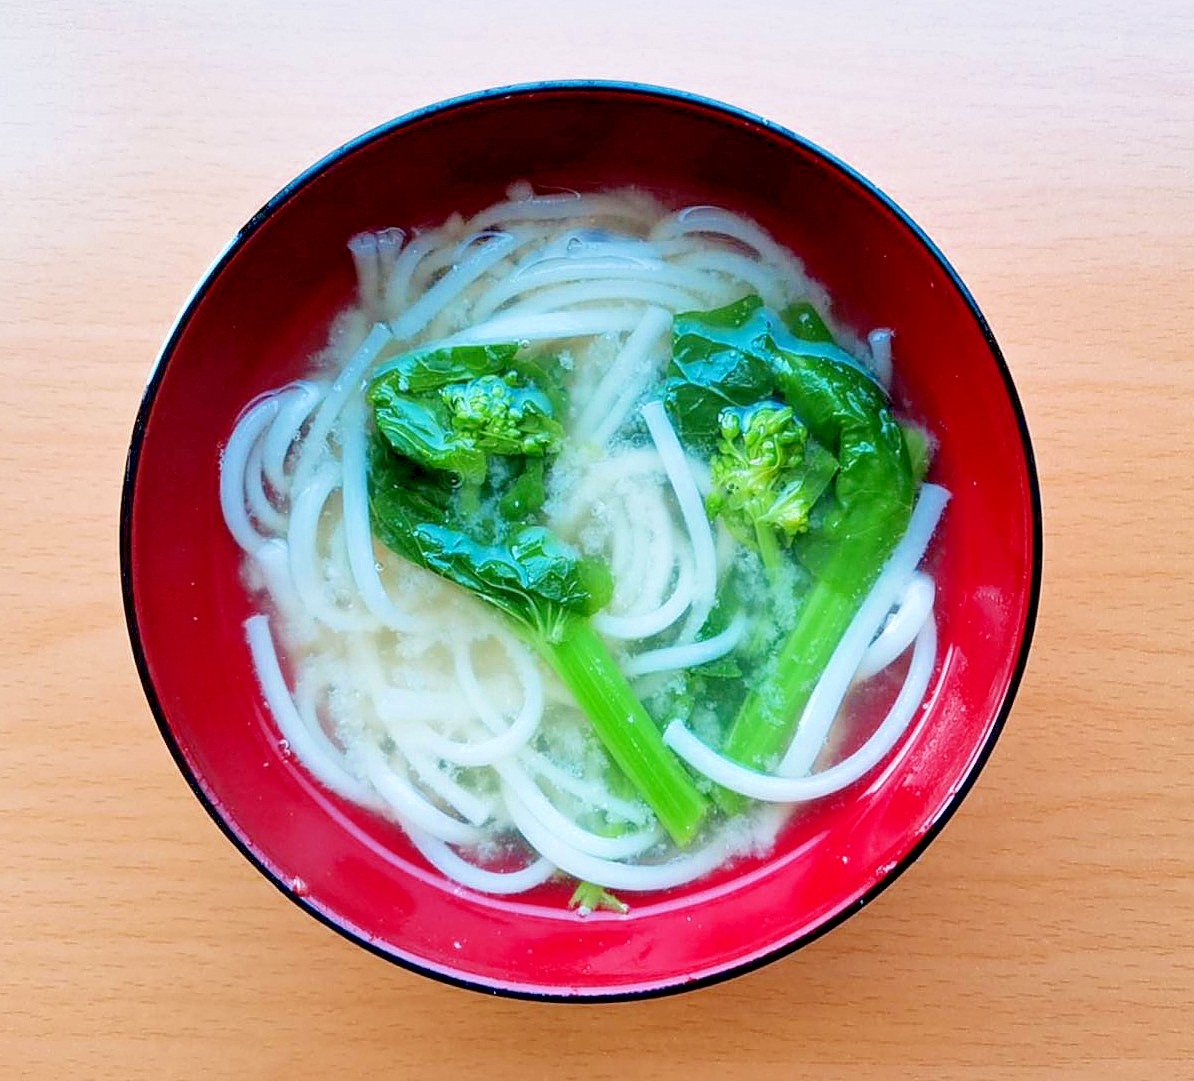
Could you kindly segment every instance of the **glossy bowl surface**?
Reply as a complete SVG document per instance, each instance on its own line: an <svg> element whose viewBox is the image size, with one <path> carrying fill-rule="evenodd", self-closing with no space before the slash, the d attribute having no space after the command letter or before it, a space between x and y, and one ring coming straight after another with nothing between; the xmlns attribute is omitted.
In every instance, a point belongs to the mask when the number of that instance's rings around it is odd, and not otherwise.
<svg viewBox="0 0 1194 1081"><path fill-rule="evenodd" d="M960 802L998 737L1026 661L1040 582L1040 505L1027 427L1007 368L972 297L935 247L895 205L849 168L793 134L729 107L683 94L632 85L579 83L508 88L449 102L394 121L348 144L295 180L246 224L197 289L162 352L140 408L128 460L122 515L121 556L126 609L135 658L162 734L196 794L236 846L291 899L327 924L376 953L431 976L490 992L546 998L614 999L667 992L726 978L803 945L865 904L912 862ZM520 177L542 187L582 190L635 183L677 205L712 202L752 216L804 259L811 274L830 289L839 317L859 330L888 325L897 331L897 403L934 432L941 446L931 476L954 493L933 551L941 645L927 708L887 764L850 790L801 810L769 857L743 862L694 887L636 899L628 916L567 912L567 887L550 884L520 899L489 898L452 885L428 867L394 827L327 794L284 754L253 675L240 624L252 611L238 575L239 552L220 519L217 491L217 456L243 406L256 394L302 374L355 285L346 240L361 229L426 225L488 205Z"/></svg>

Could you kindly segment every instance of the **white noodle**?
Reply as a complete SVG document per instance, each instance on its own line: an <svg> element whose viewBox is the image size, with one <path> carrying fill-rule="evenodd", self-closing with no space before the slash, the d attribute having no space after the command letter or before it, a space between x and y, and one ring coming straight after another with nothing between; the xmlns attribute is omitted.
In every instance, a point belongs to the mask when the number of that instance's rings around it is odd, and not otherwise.
<svg viewBox="0 0 1194 1081"><path fill-rule="evenodd" d="M691 560L682 560L675 588L669 598L659 607L646 613L622 615L602 611L592 617L593 626L604 636L622 640L636 640L648 638L661 633L678 620L691 604L694 590L694 576ZM632 658L631 663L646 655Z"/></svg>
<svg viewBox="0 0 1194 1081"><path fill-rule="evenodd" d="M436 766L434 760L406 741L397 744L410 767L423 785L475 826L480 827L493 818L494 812L491 802L478 797L458 783L444 771Z"/></svg>
<svg viewBox="0 0 1194 1081"><path fill-rule="evenodd" d="M639 319L637 312L620 307L587 309L576 312L557 312L524 316L500 314L484 323L471 327L434 344L433 348L445 348L459 345L546 341L595 336L622 332L632 329Z"/></svg>
<svg viewBox="0 0 1194 1081"><path fill-rule="evenodd" d="M864 681L888 666L912 644L921 627L932 611L935 597L935 585L931 577L918 571L909 580L893 612L877 636L868 647L853 678L854 683Z"/></svg>
<svg viewBox="0 0 1194 1081"><path fill-rule="evenodd" d="M625 478L653 472L667 476L659 452L653 448L643 447L622 452L610 457L602 458L588 468L572 492L568 493L567 501L553 517L553 524L562 529L570 528L607 491Z"/></svg>
<svg viewBox="0 0 1194 1081"><path fill-rule="evenodd" d="M720 292L717 281L701 272L671 265L655 258L620 255L589 255L582 257L536 258L495 283L479 297L473 309L473 318L484 319L515 299L535 291L587 281L627 283L648 283L673 290L680 294L705 298Z"/></svg>
<svg viewBox="0 0 1194 1081"><path fill-rule="evenodd" d="M302 380L292 385L288 396L283 403L263 439L262 463L265 477L276 491L283 492L287 488L286 459L304 424L325 393L326 388L310 381Z"/></svg>
<svg viewBox="0 0 1194 1081"><path fill-rule="evenodd" d="M362 600L373 615L388 627L407 633L413 633L426 628L424 622L398 609L386 592L379 575L370 518L367 479L366 431L363 401L356 400L346 408L342 450L343 486L342 491L345 540L351 572Z"/></svg>
<svg viewBox="0 0 1194 1081"><path fill-rule="evenodd" d="M428 325L435 315L470 285L508 255L517 242L512 235L504 234L490 237L458 264L454 266L416 301L391 323L391 331L397 340L407 341Z"/></svg>
<svg viewBox="0 0 1194 1081"><path fill-rule="evenodd" d="M644 546L646 565L642 578L642 588L638 598L621 614L630 615L641 615L664 604L664 593L678 573L683 574L685 569L677 563L687 563L691 575L691 560L685 547L677 544L679 534L673 523L664 487L640 485L627 496L627 511L640 519L649 537Z"/></svg>
<svg viewBox="0 0 1194 1081"><path fill-rule="evenodd" d="M812 776L778 776L759 773L721 756L703 744L681 722L673 721L664 732L664 742L695 769L727 789L755 799L781 803L802 802L822 798L853 784L881 762L896 744L922 706L935 664L936 648L936 624L931 615L918 634L911 664L901 690L881 725L862 747L840 763Z"/></svg>
<svg viewBox="0 0 1194 1081"><path fill-rule="evenodd" d="M699 250L680 257L680 266L722 274L747 285L770 307L781 309L790 298L790 290L782 289L771 272L754 259L731 251L711 251Z"/></svg>
<svg viewBox="0 0 1194 1081"><path fill-rule="evenodd" d="M658 844L663 835L656 825L640 831L612 837L602 836L583 829L557 809L521 767L512 762L496 763L496 770L504 785L514 792L533 815L565 843L590 856L614 860L631 858L642 854Z"/></svg>
<svg viewBox="0 0 1194 1081"><path fill-rule="evenodd" d="M656 618L669 611L673 614L652 633L661 631L683 612L692 599L691 559L682 585L687 597L682 603L677 599L668 606L662 596L675 575L677 558L676 537L664 491L658 485L633 484L623 477L615 491L593 503L591 519L597 529L604 525L608 534L609 565L614 579L614 593L607 610L596 617L600 629L618 638L643 636L629 630L642 617ZM580 536L595 540L590 525L580 527Z"/></svg>
<svg viewBox="0 0 1194 1081"><path fill-rule="evenodd" d="M695 852L677 857L665 863L632 865L590 855L567 843L541 822L513 790L504 785L506 803L515 824L526 840L543 856L562 870L577 878L609 889L633 891L650 891L668 889L691 881L708 873L724 862L730 853L729 845L719 837Z"/></svg>
<svg viewBox="0 0 1194 1081"><path fill-rule="evenodd" d="M314 413L294 471L294 487L299 488L308 483L321 462L328 454L327 439L349 397L360 388L362 381L382 350L392 341L392 335L385 325L379 323L374 326L335 380Z"/></svg>
<svg viewBox="0 0 1194 1081"><path fill-rule="evenodd" d="M245 487L245 496L252 518L271 535L276 535L286 532L286 517L274 506L267 491L262 459L263 451L263 439L259 438L253 446L246 464Z"/></svg>
<svg viewBox="0 0 1194 1081"><path fill-rule="evenodd" d="M892 342L894 335L890 329L882 328L871 331L868 337L868 343L870 350L873 371L884 388L889 390L891 386L893 373L892 360Z"/></svg>
<svg viewBox="0 0 1194 1081"><path fill-rule="evenodd" d="M360 304L364 311L375 318L380 314L378 310L382 291L382 280L377 238L375 233L361 233L350 238L347 245L353 260L358 282L358 293Z"/></svg>
<svg viewBox="0 0 1194 1081"><path fill-rule="evenodd" d="M373 809L380 807L379 799L369 786L349 772L342 755L321 731L313 731L303 722L284 680L266 616L256 614L245 621L244 628L257 677L272 715L290 749L317 780L330 790L348 800Z"/></svg>
<svg viewBox="0 0 1194 1081"><path fill-rule="evenodd" d="M632 406L657 371L659 363L650 364L647 360L671 325L671 314L663 308L650 307L626 340L614 361L577 420L575 433L578 438L589 440L598 446L604 446L613 434L621 428Z"/></svg>
<svg viewBox="0 0 1194 1081"><path fill-rule="evenodd" d="M387 287L405 239L404 230L388 227L380 232L359 234L348 240L348 246L354 262L358 280L358 293L362 310L373 320L378 321L385 318Z"/></svg>
<svg viewBox="0 0 1194 1081"><path fill-rule="evenodd" d="M420 829L409 821L400 819L400 823L415 847L428 862L447 877L470 889L493 895L511 895L525 892L547 881L555 872L554 866L541 857L519 870L511 872L496 872L479 867L465 860L445 844Z"/></svg>
<svg viewBox="0 0 1194 1081"><path fill-rule="evenodd" d="M488 233L475 235L460 242L446 243L442 246L431 249L415 264L409 288L416 297L421 299L431 285L446 275L447 271L465 257L469 249L478 241L494 235Z"/></svg>
<svg viewBox="0 0 1194 1081"><path fill-rule="evenodd" d="M620 606L629 603L628 595L632 596L638 585L641 575L634 557L636 549L635 527L624 504L613 501L602 508L602 516L609 526L609 567L614 580L614 593L610 603Z"/></svg>
<svg viewBox="0 0 1194 1081"><path fill-rule="evenodd" d="M687 459L661 402L653 401L643 407L642 413L674 491L688 532L694 559L696 581L690 615L682 633L695 636L704 625L713 606L716 592L716 556L713 536L701 497Z"/></svg>
<svg viewBox="0 0 1194 1081"><path fill-rule="evenodd" d="M660 222L652 231L652 238L672 238L699 233L707 233L729 237L753 249L764 259L797 281L804 277L804 267L791 253L775 242L769 234L755 223L718 207L708 206L693 206L681 210Z"/></svg>
<svg viewBox="0 0 1194 1081"><path fill-rule="evenodd" d="M383 684L374 686L372 694L373 705L378 715L392 731L399 732L405 731L408 725L422 723L439 724L444 718L458 716L467 712L472 708L464 694L399 688Z"/></svg>
<svg viewBox="0 0 1194 1081"><path fill-rule="evenodd" d="M491 738L472 742L462 742L449 739L423 726L412 728L412 735L418 743L444 760L462 766L490 766L513 754L526 744L535 733L542 718L544 702L542 680L536 668L524 651L503 636L501 640L506 647L523 687L524 701L513 723L507 727L481 690L472 667L469 644L460 644L455 651L457 677L470 703L489 730L501 733Z"/></svg>
<svg viewBox="0 0 1194 1081"><path fill-rule="evenodd" d="M362 742L359 752L367 777L375 789L399 817L412 822L429 835L446 843L471 845L481 843L487 836L484 831L473 825L461 821L447 814L421 796L408 780L394 771L381 751L371 744Z"/></svg>
<svg viewBox="0 0 1194 1081"><path fill-rule="evenodd" d="M727 628L715 636L701 641L643 652L630 657L623 665L624 672L631 677L684 668L690 668L709 663L731 652L742 641L748 627L748 619L740 612L733 619Z"/></svg>
<svg viewBox="0 0 1194 1081"><path fill-rule="evenodd" d="M576 282L538 291L534 296L504 308L502 315L524 315L551 312L602 302L615 302L658 306L668 311L692 309L699 304L699 299L690 293L651 281L630 280Z"/></svg>
<svg viewBox="0 0 1194 1081"><path fill-rule="evenodd" d="M363 630L379 629L376 621L368 611L362 611L349 563L345 526L342 511L342 500L328 499L332 509L327 510L326 519L331 521L332 525L328 534L326 550L322 569L328 592L336 608L351 620L352 625ZM336 502L340 504L340 514L336 513ZM343 629L348 629L347 623Z"/></svg>
<svg viewBox="0 0 1194 1081"><path fill-rule="evenodd" d="M397 257L391 271L384 298L385 315L392 317L410 306L410 287L417 265L444 240L445 232L442 228L415 235Z"/></svg>
<svg viewBox="0 0 1194 1081"><path fill-rule="evenodd" d="M246 505L246 482L249 457L261 434L273 420L279 410L279 403L275 394L257 401L240 417L220 457L220 503L223 516L230 533L245 552L251 555L266 539L253 527Z"/></svg>
<svg viewBox="0 0 1194 1081"><path fill-rule="evenodd" d="M461 767L476 767L493 766L520 750L534 734L538 724L538 717L528 710L524 710L512 725L500 735L488 738L459 740L448 738L426 725L413 725L408 728L409 737L417 746L429 751L445 761Z"/></svg>
<svg viewBox="0 0 1194 1081"><path fill-rule="evenodd" d="M538 752L526 748L518 754L518 760L524 767L546 779L552 786L611 818L616 818L635 825L644 826L652 821L651 811L643 804L631 802L614 795L596 779L578 777L559 766Z"/></svg>
<svg viewBox="0 0 1194 1081"><path fill-rule="evenodd" d="M329 496L340 486L341 480L336 466L328 464L296 496L291 509L287 539L291 574L296 591L305 607L316 619L335 630L348 631L362 628L370 622L359 614L342 609L326 595L324 579L319 567L318 538L319 523Z"/></svg>
<svg viewBox="0 0 1194 1081"><path fill-rule="evenodd" d="M495 204L476 214L468 223L469 230L477 230L519 222L570 221L587 218L610 217L624 219L642 216L641 212L635 216L624 198L615 195L589 194L572 193L536 196L523 200Z"/></svg>
<svg viewBox="0 0 1194 1081"><path fill-rule="evenodd" d="M407 235L402 228L390 227L380 230L376 235L379 267L382 285L381 293L384 300L385 285L393 271Z"/></svg>
<svg viewBox="0 0 1194 1081"><path fill-rule="evenodd" d="M279 538L272 538L259 545L250 557L255 567L260 573L265 588L280 613L289 621L307 616L296 590L290 570L289 550L286 542ZM308 638L313 636L308 634L301 637Z"/></svg>
<svg viewBox="0 0 1194 1081"><path fill-rule="evenodd" d="M844 697L868 647L886 616L902 592L921 560L949 498L949 492L938 486L926 483L922 488L907 529L839 643L806 704L794 737L777 771L784 776L801 776L809 772L820 753Z"/></svg>

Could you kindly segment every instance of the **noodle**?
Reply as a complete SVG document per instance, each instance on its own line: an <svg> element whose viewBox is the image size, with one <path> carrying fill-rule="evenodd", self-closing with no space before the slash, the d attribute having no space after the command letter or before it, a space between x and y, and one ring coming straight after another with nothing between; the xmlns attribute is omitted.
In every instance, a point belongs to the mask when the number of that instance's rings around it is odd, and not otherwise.
<svg viewBox="0 0 1194 1081"><path fill-rule="evenodd" d="M438 351L513 347L521 358L550 358L564 384L563 445L546 467L538 524L612 575L609 601L589 621L663 728L663 742L711 782L761 801L790 804L840 791L876 767L904 736L926 696L936 660L935 585L920 565L949 495L924 484L905 535L889 556L813 689L776 772L750 769L713 750L724 734L705 699L738 702L746 692L743 665L759 664L797 610L808 575L792 564L782 577L715 512L718 472L684 438L660 395L670 372L674 317L730 305L753 293L772 309L808 301L828 320L828 299L797 258L755 223L719 208L700 206L669 213L652 198L632 192L538 194L519 183L502 202L420 233L394 228L354 235L347 244L357 275L357 307L338 320L328 351L332 373L287 384L248 403L220 455L219 499L228 530L243 552L245 580L264 611L244 623L252 662L283 748L330 792L399 823L422 858L459 887L497 895L529 891L560 874L625 892L668 889L701 878L737 855L766 850L786 813L755 804L738 820L711 815L688 852L674 845L663 818L629 785L616 757L578 708L565 672L545 662L499 611L429 568L395 554L376 530L371 385ZM851 756L811 776L851 685L886 669L911 649L909 670L879 729ZM860 369L887 388L893 379L892 331L875 328L865 342L830 322L825 339L799 343L803 354Z"/></svg>

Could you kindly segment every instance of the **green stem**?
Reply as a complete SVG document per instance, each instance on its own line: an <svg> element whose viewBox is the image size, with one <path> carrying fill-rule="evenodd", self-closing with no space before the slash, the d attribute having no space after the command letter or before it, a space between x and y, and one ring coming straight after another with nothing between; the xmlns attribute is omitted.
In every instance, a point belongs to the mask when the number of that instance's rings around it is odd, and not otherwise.
<svg viewBox="0 0 1194 1081"><path fill-rule="evenodd" d="M539 649L572 692L608 752L656 814L669 835L682 847L693 840L707 811L707 803L679 761L663 743L660 732L626 680L602 639L585 619L569 619L560 642L539 641Z"/></svg>
<svg viewBox="0 0 1194 1081"><path fill-rule="evenodd" d="M816 578L792 631L764 678L752 689L733 724L722 749L726 756L760 772L774 769L789 744L816 682L908 523L916 485L903 432L897 424L882 391L852 367L809 355L779 351L777 379L784 400L799 414L816 440L834 453L840 467L834 483L834 513L801 550L802 563ZM718 803L728 812L742 805L742 797L718 793Z"/></svg>
<svg viewBox="0 0 1194 1081"><path fill-rule="evenodd" d="M851 620L858 605L852 598L817 581L812 587L795 626L774 662L774 677L759 684L748 695L727 737L723 750L727 756L753 769L770 771L777 765L779 757L790 740L801 712Z"/></svg>
<svg viewBox="0 0 1194 1081"><path fill-rule="evenodd" d="M738 713L722 748L725 756L759 772L772 772L790 743L805 705L858 607L858 600L819 581L810 590L794 628L770 667L771 677L766 677L751 690ZM745 807L745 797L720 789L716 795L718 805L727 813L735 813Z"/></svg>
<svg viewBox="0 0 1194 1081"><path fill-rule="evenodd" d="M767 523L756 521L755 526L756 544L765 569L773 584L777 582L783 563L783 556L774 530Z"/></svg>

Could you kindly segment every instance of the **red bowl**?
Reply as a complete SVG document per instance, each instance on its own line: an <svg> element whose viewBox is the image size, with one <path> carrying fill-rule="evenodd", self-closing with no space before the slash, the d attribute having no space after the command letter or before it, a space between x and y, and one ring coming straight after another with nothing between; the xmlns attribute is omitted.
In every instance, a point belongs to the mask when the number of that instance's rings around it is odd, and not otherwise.
<svg viewBox="0 0 1194 1081"><path fill-rule="evenodd" d="M555 83L491 91L438 105L384 125L344 146L292 182L251 219L200 284L164 347L140 408L128 457L122 512L121 557L126 612L136 663L163 737L198 798L237 848L294 902L348 938L408 968L470 988L532 998L619 999L675 991L723 979L779 957L820 935L873 898L919 855L959 804L988 756L1009 711L1028 653L1040 584L1042 519L1028 430L1008 371L975 301L941 254L900 209L858 174L794 134L724 105L669 91L621 84ZM932 477L954 493L935 546L940 648L928 709L880 773L797 814L770 856L739 864L702 883L637 900L628 916L569 912L566 887L550 884L517 900L481 896L445 881L418 856L398 829L324 791L278 749L278 735L257 687L240 625L251 608L238 576L239 554L217 506L217 453L244 404L256 394L302 374L355 285L346 239L363 229L430 224L489 204L519 177L541 186L587 189L636 183L674 204L715 203L751 216L797 253L834 297L837 317L858 329L893 326L899 344L897 402L941 440Z"/></svg>

